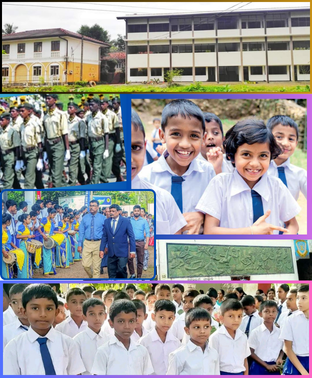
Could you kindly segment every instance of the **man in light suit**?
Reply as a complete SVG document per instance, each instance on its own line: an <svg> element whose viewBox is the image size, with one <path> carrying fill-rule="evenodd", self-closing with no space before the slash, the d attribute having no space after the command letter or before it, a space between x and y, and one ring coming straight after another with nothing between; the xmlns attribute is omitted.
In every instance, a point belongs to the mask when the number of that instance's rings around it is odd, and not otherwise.
<svg viewBox="0 0 312 378"><path fill-rule="evenodd" d="M103 232L100 248L100 257L103 258L105 246L108 244L108 258L107 265L109 278L127 278L127 266L129 246L130 243L130 258L134 258L136 256L136 252L135 238L132 226L129 220L119 215L120 206L114 204L110 206L110 212L111 218L106 219L104 223Z"/></svg>

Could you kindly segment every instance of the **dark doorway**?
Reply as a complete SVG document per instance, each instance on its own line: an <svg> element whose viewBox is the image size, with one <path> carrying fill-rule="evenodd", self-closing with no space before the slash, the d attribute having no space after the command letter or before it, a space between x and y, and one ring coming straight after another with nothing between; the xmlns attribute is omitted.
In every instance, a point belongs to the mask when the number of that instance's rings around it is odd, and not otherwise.
<svg viewBox="0 0 312 378"><path fill-rule="evenodd" d="M239 67L237 66L232 66L230 67L219 67L219 81L224 81L228 82L235 81L239 81Z"/></svg>
<svg viewBox="0 0 312 378"><path fill-rule="evenodd" d="M248 67L243 67L244 81L249 81L249 72Z"/></svg>
<svg viewBox="0 0 312 378"><path fill-rule="evenodd" d="M208 81L210 82L214 82L216 81L215 76L215 67L208 67Z"/></svg>

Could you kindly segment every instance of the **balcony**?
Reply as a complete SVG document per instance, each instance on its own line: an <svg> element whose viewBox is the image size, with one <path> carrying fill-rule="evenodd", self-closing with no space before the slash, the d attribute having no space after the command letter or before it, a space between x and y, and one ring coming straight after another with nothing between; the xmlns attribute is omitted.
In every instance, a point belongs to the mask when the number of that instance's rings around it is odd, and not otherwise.
<svg viewBox="0 0 312 378"><path fill-rule="evenodd" d="M42 58L42 52L34 52L34 58Z"/></svg>
<svg viewBox="0 0 312 378"><path fill-rule="evenodd" d="M242 36L264 36L264 28L252 28L250 29L242 29Z"/></svg>
<svg viewBox="0 0 312 378"><path fill-rule="evenodd" d="M285 51L280 50L278 51L268 51L268 64L271 65L278 65L276 66L283 65L290 65L291 63L291 53L289 50Z"/></svg>
<svg viewBox="0 0 312 378"><path fill-rule="evenodd" d="M240 52L239 51L236 51L232 52L221 52L218 54L219 60L219 65L222 66L240 66L241 64Z"/></svg>
<svg viewBox="0 0 312 378"><path fill-rule="evenodd" d="M56 58L60 57L60 51L51 51L51 56L52 58Z"/></svg>
<svg viewBox="0 0 312 378"><path fill-rule="evenodd" d="M266 58L265 51L245 51L247 52L243 52L243 62L244 66L261 66L266 64Z"/></svg>
<svg viewBox="0 0 312 378"><path fill-rule="evenodd" d="M295 50L293 51L294 63L296 65L310 65L310 50Z"/></svg>
<svg viewBox="0 0 312 378"><path fill-rule="evenodd" d="M8 60L10 59L10 55L8 54L4 54L3 53L2 58L3 61Z"/></svg>
<svg viewBox="0 0 312 378"><path fill-rule="evenodd" d="M17 55L17 59L20 60L21 59L25 59L25 53L18 53Z"/></svg>
<svg viewBox="0 0 312 378"><path fill-rule="evenodd" d="M216 66L216 53L214 52L207 53L205 52L201 52L199 53L195 53L195 66Z"/></svg>

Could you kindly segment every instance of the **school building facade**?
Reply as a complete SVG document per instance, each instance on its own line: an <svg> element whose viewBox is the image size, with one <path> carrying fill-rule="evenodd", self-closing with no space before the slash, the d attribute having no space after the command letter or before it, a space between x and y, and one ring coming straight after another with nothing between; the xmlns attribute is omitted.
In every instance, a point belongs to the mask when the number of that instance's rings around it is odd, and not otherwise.
<svg viewBox="0 0 312 378"><path fill-rule="evenodd" d="M2 49L5 53L2 56L2 84L19 84L42 83L54 84L73 83L80 80L87 81L99 81L100 77L100 48L111 46L107 43L103 42L60 28L55 29L34 30L16 33L2 36Z"/></svg>
<svg viewBox="0 0 312 378"><path fill-rule="evenodd" d="M176 81L242 82L247 81L265 82L276 81L310 81L310 9L307 7L299 9L274 9L251 11L230 11L226 13L218 12L160 15L132 15L116 18L125 20L126 26L126 82L142 82L155 79L164 80L164 76L167 71L175 68L182 70L182 74Z"/></svg>

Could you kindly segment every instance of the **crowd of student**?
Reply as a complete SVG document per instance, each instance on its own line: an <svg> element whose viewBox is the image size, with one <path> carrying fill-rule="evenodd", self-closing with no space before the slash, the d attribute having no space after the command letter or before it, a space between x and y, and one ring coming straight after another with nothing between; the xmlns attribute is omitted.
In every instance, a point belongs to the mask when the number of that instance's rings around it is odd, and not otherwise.
<svg viewBox="0 0 312 378"><path fill-rule="evenodd" d="M307 171L290 163L290 159L294 152L298 143L299 131L296 122L286 115L276 115L264 122L253 117L239 121L224 134L222 122L215 114L202 112L200 108L190 100L172 100L164 107L161 120L154 119L155 128L152 134L153 144L160 155L158 158L146 139L144 127L137 113L132 108L132 188L155 189L157 197L157 234L191 233L220 234L296 234L300 231L296 218L301 210L297 202L300 192L307 198Z"/></svg>
<svg viewBox="0 0 312 378"><path fill-rule="evenodd" d="M68 268L77 261L81 261L84 268L90 276L98 276L104 273L104 267L109 267L108 262L111 250L107 240L105 244L105 255L100 258L100 243L103 237L105 220L113 218L112 211L118 223L119 216L127 220L132 231L134 244L134 252L138 252L136 261L142 265L143 270L147 270L149 257L148 245L150 237L153 233L154 227L152 214L145 213L145 209L136 204L130 216L118 204L100 208L98 201L90 201L90 208L83 206L80 210L76 210L58 205L56 201L48 200L38 200L29 208L27 202L23 201L19 203L19 210L17 210L17 203L13 200L8 200L2 203L2 253L4 260L2 258L2 275L3 279L14 278L22 279L33 277L34 269L43 268L43 275L57 275L56 268ZM135 276L133 259L127 259L125 266L125 273L127 277L127 261L131 276ZM96 243L89 241L95 256L90 257L84 242L89 239L97 239ZM95 218L95 236L91 236L91 222L93 214ZM83 221L85 216L92 217L90 221ZM128 258L128 249L124 255ZM139 243L141 249L137 251ZM96 229L97 225L99 229L97 233ZM52 247L47 244L53 243ZM95 257L97 266L94 262Z"/></svg>
<svg viewBox="0 0 312 378"><path fill-rule="evenodd" d="M117 181L124 181L120 166L126 164L124 148L124 141L120 97L110 99L101 95L97 98L90 94L79 104L74 102L74 97L70 97L67 106L67 111L63 111L63 103L57 101L59 96L55 94L47 94L41 108L36 104L27 103L22 95L20 102L16 101L10 105L6 101L1 102L3 106L0 110L0 137L2 180L4 189L20 189L20 179L24 176L24 189L36 188L43 189L44 185L42 178L45 171L49 176L47 187L60 187L70 185L77 185L107 183L112 173ZM68 176L64 169L68 165Z"/></svg>
<svg viewBox="0 0 312 378"><path fill-rule="evenodd" d="M8 299L4 290L4 303L11 303L4 313L4 374L17 375L54 375L75 374L110 375L145 375L149 374L164 375L278 375L282 373L288 375L309 375L309 285L304 284L295 289L283 284L278 287L276 301L274 289L270 289L266 300L259 289L255 296L245 294L241 287L230 290L225 294L223 290L209 289L205 295L194 289L186 289L180 284L171 285L159 284L148 294L129 283L124 290L97 290L91 285L71 288L65 294L65 300L56 294L60 284L17 284L10 287Z"/></svg>

